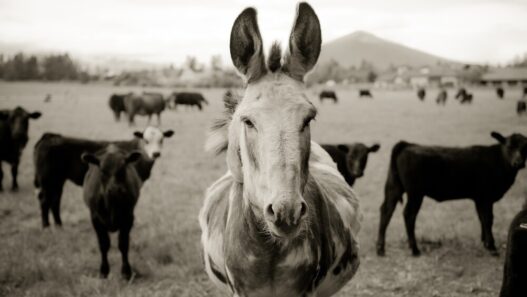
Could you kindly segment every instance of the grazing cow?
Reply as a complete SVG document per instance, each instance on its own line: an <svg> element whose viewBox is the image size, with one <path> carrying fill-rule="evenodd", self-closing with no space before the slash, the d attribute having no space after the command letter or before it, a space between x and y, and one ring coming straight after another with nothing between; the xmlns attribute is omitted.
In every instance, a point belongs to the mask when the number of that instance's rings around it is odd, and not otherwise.
<svg viewBox="0 0 527 297"><path fill-rule="evenodd" d="M426 90L423 88L419 88L417 92L417 94L418 98L422 101L424 101L426 94Z"/></svg>
<svg viewBox="0 0 527 297"><path fill-rule="evenodd" d="M3 179L2 161L11 165L12 185L11 189L14 191L18 190L18 183L17 179L18 173L18 168L22 152L28 141L29 119L37 119L41 116L41 112L34 112L30 113L21 107L17 107L12 110L0 110L0 192L3 191L2 181Z"/></svg>
<svg viewBox="0 0 527 297"><path fill-rule="evenodd" d="M165 107L165 102L163 98L162 94L154 93L145 93L138 95L132 93L125 96L124 101L125 111L128 116L129 124L133 126L135 115L144 115L148 116L148 122L150 125L151 118L153 114L157 114L158 125L162 124L161 123L161 114Z"/></svg>
<svg viewBox="0 0 527 297"><path fill-rule="evenodd" d="M457 100L461 98L466 94L467 94L467 92L465 88L460 88L456 94L455 97L456 101Z"/></svg>
<svg viewBox="0 0 527 297"><path fill-rule="evenodd" d="M81 154L86 153L94 153L113 143L122 149L130 151L138 150L144 153L144 157L134 164L142 180L146 181L149 177L155 160L160 156L164 138L172 137L173 133L172 129L164 132L155 127L148 127L142 132L134 132L135 139L126 141L96 141L66 137L57 134L45 133L36 144L34 151L35 177L34 183L37 189L41 210L43 228L49 227L49 210L51 209L54 220L58 227L62 225L60 214L60 202L64 183L69 180L78 186L82 185L88 166L81 161Z"/></svg>
<svg viewBox="0 0 527 297"><path fill-rule="evenodd" d="M131 93L127 94L112 94L109 100L109 105L114 114L115 120L119 122L120 118L121 112L126 113L126 109L124 103L124 98L129 95L131 95Z"/></svg>
<svg viewBox="0 0 527 297"><path fill-rule="evenodd" d="M44 99L44 103L50 103L52 99L52 98L51 94L47 94Z"/></svg>
<svg viewBox="0 0 527 297"><path fill-rule="evenodd" d="M512 221L509 228L508 235L507 251L505 261L503 279L500 297L524 297L527 291L527 238L527 209L524 209L518 213Z"/></svg>
<svg viewBox="0 0 527 297"><path fill-rule="evenodd" d="M450 200L468 198L474 201L482 229L481 238L485 246L493 255L497 255L492 229L493 219L493 204L501 199L512 185L519 170L525 166L525 160L527 153L527 138L520 134L513 134L507 138L497 132L492 132L491 136L497 140L498 144L487 146L473 146L462 148L458 148L431 146L423 146L402 141L396 144L393 149L385 189L385 199L381 207L381 216L377 246L377 255L385 255L385 232L398 201L402 201L402 197L405 192L408 198L404 211L404 218L410 247L414 256L420 254L415 237L415 221L425 195L439 202Z"/></svg>
<svg viewBox="0 0 527 297"><path fill-rule="evenodd" d="M323 90L319 95L319 99L321 103L324 99L331 100L335 103L339 102L335 92L333 91L327 90Z"/></svg>
<svg viewBox="0 0 527 297"><path fill-rule="evenodd" d="M370 90L366 89L359 89L359 97L368 97L373 98L372 94L371 94Z"/></svg>
<svg viewBox="0 0 527 297"><path fill-rule="evenodd" d="M200 111L203 107L202 102L208 105L208 101L205 99L201 93L193 92L173 92L169 98L168 97L169 106L174 109L177 109L177 105L197 106Z"/></svg>
<svg viewBox="0 0 527 297"><path fill-rule="evenodd" d="M90 211L92 224L97 236L101 256L100 275L103 279L107 277L110 269L107 256L110 246L109 232L119 231L118 244L122 259L121 275L128 280L132 275L132 270L128 260L129 238L134 219L134 209L139 197L141 187L143 182L134 164L142 158L142 153L136 151L130 152L119 148L115 145L111 144L97 153L84 153L81 160L90 165L84 179L84 199Z"/></svg>
<svg viewBox="0 0 527 297"><path fill-rule="evenodd" d="M520 116L525 113L527 112L527 104L525 100L519 100L517 103L516 112L517 110L517 115Z"/></svg>
<svg viewBox="0 0 527 297"><path fill-rule="evenodd" d="M352 144L343 144L335 145L325 144L321 145L324 150L326 150L336 164L339 171L350 186L353 186L356 179L362 177L367 164L368 154L379 150L380 146L379 144L375 144L369 147L361 143L354 143Z"/></svg>
<svg viewBox="0 0 527 297"><path fill-rule="evenodd" d="M447 101L448 94L446 90L441 90L438 95L436 101L437 104L440 105L446 105L446 101Z"/></svg>
<svg viewBox="0 0 527 297"><path fill-rule="evenodd" d="M502 87L498 87L496 90L496 93L499 99L503 99L505 94L505 92L503 88Z"/></svg>
<svg viewBox="0 0 527 297"><path fill-rule="evenodd" d="M282 65L281 52L278 43L272 47L267 65L264 60L263 47L256 19L256 10L248 7L238 16L232 28L230 50L234 64L247 83L243 98L239 101L225 103L227 110L224 120L217 123L208 143L208 148L226 152L228 171L208 189L199 217L202 234L203 254L207 273L212 280L235 296L273 296L278 297L331 296L352 278L359 266L357 237L360 226L358 199L339 173L329 155L318 145L310 140L310 123L316 114L316 109L308 100L308 91L303 82L304 75L314 67L320 53L321 33L318 18L308 3L299 3L288 50Z"/></svg>
<svg viewBox="0 0 527 297"><path fill-rule="evenodd" d="M472 94L467 92L466 89L462 88L460 88L457 93L455 97L455 99L460 99L460 103L463 104L471 104L473 100L473 96Z"/></svg>

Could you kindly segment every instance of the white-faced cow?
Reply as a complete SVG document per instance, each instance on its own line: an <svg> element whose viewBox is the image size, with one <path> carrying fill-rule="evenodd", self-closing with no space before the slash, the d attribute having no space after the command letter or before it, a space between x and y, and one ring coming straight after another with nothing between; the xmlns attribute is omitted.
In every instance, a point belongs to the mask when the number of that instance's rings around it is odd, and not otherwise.
<svg viewBox="0 0 527 297"><path fill-rule="evenodd" d="M493 204L501 199L514 182L518 171L525 166L525 162L527 155L527 138L520 134L513 134L507 138L496 132L492 132L491 136L497 140L498 144L486 146L473 146L461 148L430 146L424 146L401 141L394 146L389 167L387 180L385 186L385 198L380 210L381 215L377 245L377 253L383 256L385 252L385 233L397 203L403 199L403 193L407 194L407 201L404 211L404 219L410 248L415 256L420 255L415 236L415 222L424 197L427 196L439 202L451 200L468 198L474 201L481 226L481 239L485 247L493 255L497 255L494 238L492 233L493 217Z"/></svg>
<svg viewBox="0 0 527 297"><path fill-rule="evenodd" d="M37 119L41 116L41 112L28 112L21 107L17 107L11 110L0 110L0 191L3 190L2 182L3 178L2 162L5 162L11 165L12 185L11 189L15 192L18 188L18 183L17 179L18 173L18 168L22 152L28 141L29 120L33 119Z"/></svg>
<svg viewBox="0 0 527 297"><path fill-rule="evenodd" d="M228 172L209 188L199 218L202 234L203 254L207 273L212 280L235 296L272 296L276 297L331 296L351 279L359 266L357 237L360 226L358 199L339 173L329 155L318 145L310 141L310 123L316 115L316 109L309 100L303 78L314 66L320 53L321 33L318 19L312 8L307 3L300 3L286 54L282 62L281 49L274 44L267 65L264 58L263 45L256 19L256 10L248 7L238 16L232 28L230 50L233 63L248 83L241 101L226 102L227 111L225 120L218 124L208 147L226 151Z"/></svg>
<svg viewBox="0 0 527 297"><path fill-rule="evenodd" d="M135 139L124 141L98 141L67 137L57 134L45 133L35 145L34 154L35 176L34 184L37 189L41 209L42 223L44 228L49 226L49 210L51 209L55 223L60 226L62 223L60 215L60 204L64 183L69 180L80 187L83 183L88 166L80 160L83 153L94 153L113 143L122 149L129 151L142 151L143 157L134 164L143 182L149 178L155 159L160 157L164 138L172 137L173 130L163 132L157 128L148 127L142 132L134 132Z"/></svg>
<svg viewBox="0 0 527 297"><path fill-rule="evenodd" d="M90 211L92 224L97 235L101 257L100 273L101 277L106 278L110 269L107 256L110 244L109 232L119 232L118 244L122 257L122 276L126 279L130 279L132 275L132 270L128 260L129 236L134 220L134 209L138 200L143 181L134 163L139 161L142 157L142 152L123 150L111 143L109 146L93 154L84 152L81 159L90 166L86 173L83 185L84 199Z"/></svg>
<svg viewBox="0 0 527 297"><path fill-rule="evenodd" d="M380 144L375 144L369 147L362 143L354 143L352 144L340 144L336 145L324 144L322 146L328 153L336 164L339 171L343 176L349 185L353 186L356 179L362 177L367 164L369 153L376 152L380 149Z"/></svg>

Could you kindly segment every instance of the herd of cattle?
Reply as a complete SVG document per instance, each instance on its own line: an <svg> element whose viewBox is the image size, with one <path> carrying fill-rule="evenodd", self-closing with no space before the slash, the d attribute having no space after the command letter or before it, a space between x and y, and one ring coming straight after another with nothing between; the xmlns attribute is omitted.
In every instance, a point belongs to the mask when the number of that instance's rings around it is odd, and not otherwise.
<svg viewBox="0 0 527 297"><path fill-rule="evenodd" d="M231 55L234 65L248 84L243 98L229 89L224 96L224 118L215 123L211 136L212 147L226 155L228 171L208 188L199 217L204 265L211 280L228 289L236 296L331 296L352 278L359 266L358 237L360 226L359 200L352 188L356 180L364 175L369 155L380 150L381 144L317 144L311 141L310 124L318 112L305 94L304 77L316 64L321 48L320 23L313 9L306 3L300 3L290 39L289 52L283 57L278 45L273 45L266 63L256 18L256 10L248 7L236 19L231 34ZM96 140L73 138L46 131L36 143L33 150L34 178L43 229L49 227L49 211L58 227L62 225L60 206L64 184L68 180L83 188L83 195L98 242L101 257L100 276L106 278L110 271L108 256L110 245L109 233L118 232L118 245L122 258L121 274L126 279L132 278L133 271L128 258L130 234L134 221L134 211L143 183L149 179L156 160L161 157L164 139L172 137L174 132L149 126L144 130L135 132L126 140ZM461 199L473 199L481 227L481 242L491 255L499 255L492 232L494 203L500 200L511 187L527 159L527 137L517 133L507 136L491 131L495 144L460 147L429 146L400 141L392 147L379 222L376 250L377 256L385 256L386 232L396 206L407 194L403 214L409 247L413 256L421 255L415 236L416 219L425 196L440 202ZM160 93L145 92L112 95L108 102L117 122L123 112L132 126L136 115L149 116L156 115L161 125L161 114L166 107L175 109L179 105L196 106L200 111L208 101L199 93L175 92L166 98ZM519 212L510 225L501 297L525 296L527 289L527 202L524 210ZM41 112L29 112L20 106L10 110L0 110L0 160L11 164L12 190L18 190L17 175L22 152L28 141L29 121L41 117ZM471 104L474 95L461 88L454 97L462 104ZM335 91L323 90L318 98L338 101ZM441 89L435 102L444 106L449 94ZM359 89L359 97L374 98L369 89ZM420 100L426 99L426 89L419 89L417 95ZM500 99L504 97L505 91L500 87L495 91ZM0 166L0 192L2 188L3 173Z"/></svg>
<svg viewBox="0 0 527 297"><path fill-rule="evenodd" d="M460 104L471 104L473 100L473 94L468 92L465 88L459 88L454 98L460 102ZM516 111L518 115L523 115L521 114L527 113L527 86L523 90L523 94L521 99L517 101ZM321 103L325 100L331 100L335 103L338 103L338 98L335 91L331 90L322 90L319 94L319 99ZM446 89L443 88L439 90L436 99L436 103L439 105L446 105L448 97L448 93ZM359 89L358 92L359 99L361 97L366 97L373 98L373 97L369 89ZM424 101L426 97L426 88L418 88L417 92L417 96L420 101ZM504 99L505 95L505 91L503 87L496 87L496 94L499 99Z"/></svg>
<svg viewBox="0 0 527 297"><path fill-rule="evenodd" d="M57 225L61 226L60 204L63 187L67 180L84 187L84 199L90 211L92 224L97 236L102 257L100 273L105 278L109 272L107 255L110 244L108 233L119 231L119 248L122 254L122 276L130 279L132 272L128 259L129 234L134 220L133 212L142 185L149 177L156 159L161 156L163 139L173 136L173 130L163 131L150 126L142 132L134 132L134 139L118 141L97 141L67 137L52 133L44 133L35 145L33 154L35 169L34 184L38 191L43 228L48 227L50 210ZM474 200L481 227L481 239L485 248L493 255L498 254L492 232L493 216L493 204L501 199L512 185L519 170L524 167L527 156L527 138L520 134L513 134L507 137L492 131L491 136L498 142L494 145L484 146L479 145L462 148L427 146L402 141L393 146L385 188L385 199L381 206L377 250L379 256L385 255L385 236L387 228L397 203L402 201L405 192L407 200L403 215L409 244L413 255L420 255L415 236L415 226L417 214L425 195L439 202L467 198ZM13 110L0 110L0 158L11 165L12 189L18 189L17 179L18 167L22 150L28 141L29 121L41 117L41 112L29 112L19 106ZM524 251L527 247L527 213L524 209L513 221L510 228L505 270L504 291L516 286L524 292L527 260ZM368 146L362 143L348 144L323 144L322 146L331 157L347 183L352 187L356 179L364 175L369 153L380 150L379 143ZM111 95L110 106L118 120L121 112L127 113L132 124L134 114L161 113L155 104L166 105L160 94L144 93L140 95ZM175 104L199 105L206 100L198 93L174 93L167 99ZM0 190L3 175L0 169Z"/></svg>
<svg viewBox="0 0 527 297"><path fill-rule="evenodd" d="M152 115L156 115L158 120L158 124L161 124L161 114L167 106L170 109L177 109L177 105L195 106L200 110L202 110L204 104L208 104L208 101L204 98L202 94L195 92L174 92L165 99L162 93L144 92L141 94L136 94L132 92L126 94L112 94L109 100L109 105L114 114L116 121L119 121L122 113L127 115L128 121L130 125L134 125L134 119L136 115L148 116L148 123L150 123Z"/></svg>

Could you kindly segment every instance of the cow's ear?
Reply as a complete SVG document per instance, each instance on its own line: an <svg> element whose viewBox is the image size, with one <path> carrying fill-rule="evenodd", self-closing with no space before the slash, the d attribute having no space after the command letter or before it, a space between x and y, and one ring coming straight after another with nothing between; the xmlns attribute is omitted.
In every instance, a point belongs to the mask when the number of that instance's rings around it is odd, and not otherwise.
<svg viewBox="0 0 527 297"><path fill-rule="evenodd" d="M497 132L493 131L491 133L491 137L492 137L497 140L500 144L504 144L506 142L506 138L501 134Z"/></svg>
<svg viewBox="0 0 527 297"><path fill-rule="evenodd" d="M370 151L368 152L376 152L380 149L380 145L379 144L376 144L372 145L371 148L370 146L368 150Z"/></svg>
<svg viewBox="0 0 527 297"><path fill-rule="evenodd" d="M138 138L142 139L143 137L143 133L139 131L135 131L133 135Z"/></svg>
<svg viewBox="0 0 527 297"><path fill-rule="evenodd" d="M100 164L100 161L97 159L95 155L87 153L84 153L81 158L83 162L96 165L97 166L101 165Z"/></svg>
<svg viewBox="0 0 527 297"><path fill-rule="evenodd" d="M164 130L163 135L165 138L169 138L174 135L174 131L172 130L166 130L168 131L165 131Z"/></svg>
<svg viewBox="0 0 527 297"><path fill-rule="evenodd" d="M41 117L42 113L37 111L35 112L33 112L29 114L29 117L32 119L37 119Z"/></svg>
<svg viewBox="0 0 527 297"><path fill-rule="evenodd" d="M343 144L339 144L338 146L337 144L337 148L341 151L347 153L349 152L349 147L347 145Z"/></svg>
<svg viewBox="0 0 527 297"><path fill-rule="evenodd" d="M137 161L142 157L142 154L140 152L136 151L135 151L133 152L132 152L127 156L126 161L127 164L136 162Z"/></svg>

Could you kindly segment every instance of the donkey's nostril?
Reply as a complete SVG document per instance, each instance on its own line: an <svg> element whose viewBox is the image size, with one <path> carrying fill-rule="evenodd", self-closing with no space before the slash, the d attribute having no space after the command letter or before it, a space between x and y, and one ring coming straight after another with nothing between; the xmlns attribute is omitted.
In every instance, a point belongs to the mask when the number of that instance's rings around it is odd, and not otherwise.
<svg viewBox="0 0 527 297"><path fill-rule="evenodd" d="M307 212L307 204L305 202L301 202L300 217L300 218L304 216Z"/></svg>
<svg viewBox="0 0 527 297"><path fill-rule="evenodd" d="M273 209L272 204L269 204L266 208L266 213L267 215L273 217L274 219L275 213Z"/></svg>

